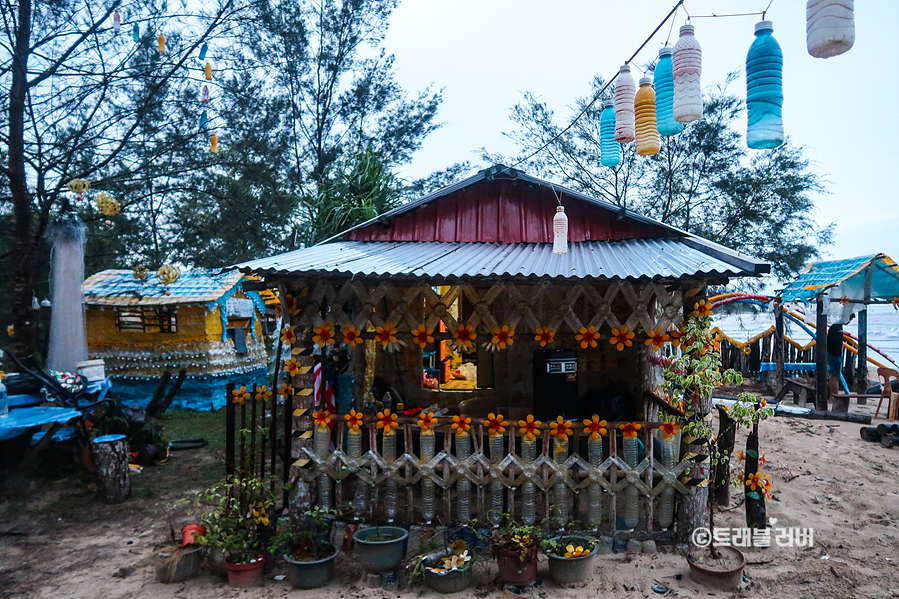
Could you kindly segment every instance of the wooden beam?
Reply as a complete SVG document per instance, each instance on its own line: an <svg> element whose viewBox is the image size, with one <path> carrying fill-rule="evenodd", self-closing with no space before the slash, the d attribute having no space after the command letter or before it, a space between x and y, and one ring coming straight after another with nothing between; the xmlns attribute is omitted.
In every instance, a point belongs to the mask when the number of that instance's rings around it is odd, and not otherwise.
<svg viewBox="0 0 899 599"><path fill-rule="evenodd" d="M824 308L823 295L819 294L817 300L816 339L816 397L815 399L816 409L820 411L827 411L829 393L827 377L827 317Z"/></svg>

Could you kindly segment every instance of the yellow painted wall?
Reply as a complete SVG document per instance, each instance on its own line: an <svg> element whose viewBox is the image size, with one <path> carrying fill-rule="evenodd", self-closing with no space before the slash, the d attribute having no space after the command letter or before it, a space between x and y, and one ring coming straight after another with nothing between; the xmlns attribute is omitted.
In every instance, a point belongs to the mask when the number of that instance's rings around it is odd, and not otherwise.
<svg viewBox="0 0 899 599"><path fill-rule="evenodd" d="M87 341L89 346L145 346L186 344L221 339L221 325L219 321L217 332L209 330L206 306L180 306L176 308L178 329L176 333L150 333L135 331L120 332L116 328L116 308L102 308L88 305L86 312ZM214 320L218 320L217 313Z"/></svg>

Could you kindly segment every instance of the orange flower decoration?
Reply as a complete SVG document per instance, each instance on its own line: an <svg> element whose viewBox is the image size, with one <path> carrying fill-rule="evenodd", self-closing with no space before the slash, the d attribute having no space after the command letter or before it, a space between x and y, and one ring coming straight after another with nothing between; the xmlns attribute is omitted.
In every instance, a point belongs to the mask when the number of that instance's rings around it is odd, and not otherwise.
<svg viewBox="0 0 899 599"><path fill-rule="evenodd" d="M675 435L677 430L681 427L673 422L665 422L658 428L663 434L663 439L671 439L673 435Z"/></svg>
<svg viewBox="0 0 899 599"><path fill-rule="evenodd" d="M850 298L845 295L840 298L839 303L844 306L848 304L850 302Z"/></svg>
<svg viewBox="0 0 899 599"><path fill-rule="evenodd" d="M297 302L295 297L289 294L287 294L284 301L288 314L292 316L298 314L299 310L298 309Z"/></svg>
<svg viewBox="0 0 899 599"><path fill-rule="evenodd" d="M394 434L394 429L399 427L399 423L397 423L397 415L390 412L390 410L385 408L383 411L377 414L377 422L376 424L377 428L382 428L385 435Z"/></svg>
<svg viewBox="0 0 899 599"><path fill-rule="evenodd" d="M505 349L508 345L512 345L514 341L513 338L515 330L505 325L501 327L494 327L492 330L493 336L491 340L491 344L494 348Z"/></svg>
<svg viewBox="0 0 899 599"><path fill-rule="evenodd" d="M456 434L463 434L471 428L471 423L472 419L470 417L466 417L464 414L460 414L460 415L452 417L453 423L451 426L452 429L456 430Z"/></svg>
<svg viewBox="0 0 899 599"><path fill-rule="evenodd" d="M702 318L711 317L712 313L712 306L710 302L704 299L702 299L694 305L694 311L689 315L692 317L698 317Z"/></svg>
<svg viewBox="0 0 899 599"><path fill-rule="evenodd" d="M539 342L541 347L545 347L548 343L549 344L553 343L554 339L555 331L551 327L548 326L544 327L538 327L535 332L536 332L535 340Z"/></svg>
<svg viewBox="0 0 899 599"><path fill-rule="evenodd" d="M598 415L593 415L591 419L583 420L585 434L589 434L589 438L594 441L599 441L601 436L607 434L607 424L606 420L600 420Z"/></svg>
<svg viewBox="0 0 899 599"><path fill-rule="evenodd" d="M618 351L622 351L625 346L632 346L633 344L631 340L636 336L633 332L628 332L627 325L622 325L620 329L612 329L612 338L610 338L610 343L617 346Z"/></svg>
<svg viewBox="0 0 899 599"><path fill-rule="evenodd" d="M669 341L669 335L664 333L660 326L655 332L651 331L648 333L648 337L645 342L646 346L652 345L653 349L657 351L661 349L665 342Z"/></svg>
<svg viewBox="0 0 899 599"><path fill-rule="evenodd" d="M486 424L491 435L501 435L506 431L505 427L509 425L510 423L504 419L502 414L489 413L487 419L483 421Z"/></svg>
<svg viewBox="0 0 899 599"><path fill-rule="evenodd" d="M471 325L459 325L453 333L453 337L455 341L455 345L460 348L467 350L470 350L477 336Z"/></svg>
<svg viewBox="0 0 899 599"><path fill-rule="evenodd" d="M260 401L266 402L270 399L272 395L272 391L268 388L266 384L261 386L255 386L255 400Z"/></svg>
<svg viewBox="0 0 899 599"><path fill-rule="evenodd" d="M343 343L351 347L356 347L362 340L361 333L353 325L349 325L342 329Z"/></svg>
<svg viewBox="0 0 899 599"><path fill-rule="evenodd" d="M282 383L282 384L278 391L278 394L285 397L289 396L293 394L293 390L292 386L288 383Z"/></svg>
<svg viewBox="0 0 899 599"><path fill-rule="evenodd" d="M294 326L285 326L281 331L281 341L286 344L291 345L295 343L297 339Z"/></svg>
<svg viewBox="0 0 899 599"><path fill-rule="evenodd" d="M423 433L433 432L434 428L438 424L438 420L433 412L422 412L420 417L417 422Z"/></svg>
<svg viewBox="0 0 899 599"><path fill-rule="evenodd" d="M676 348L681 345L681 339L683 334L679 329L673 328L668 333L670 340L672 346Z"/></svg>
<svg viewBox="0 0 899 599"><path fill-rule="evenodd" d="M540 436L542 432L540 428L542 424L540 420L535 420L533 415L528 415L525 420L518 420L519 431L524 437L526 439L530 441Z"/></svg>
<svg viewBox="0 0 899 599"><path fill-rule="evenodd" d="M357 413L355 409L351 409L351 412L345 415L344 418L345 421L349 430L359 431L363 423L363 416L361 413Z"/></svg>
<svg viewBox="0 0 899 599"><path fill-rule="evenodd" d="M288 373L289 376L296 376L301 374L301 366L298 361L294 357L284 361L283 370Z"/></svg>
<svg viewBox="0 0 899 599"><path fill-rule="evenodd" d="M335 340L334 331L332 331L332 323L328 322L324 322L319 326L314 328L315 335L313 337L313 342L318 344L322 348L329 344L334 344Z"/></svg>
<svg viewBox="0 0 899 599"><path fill-rule="evenodd" d="M638 423L624 423L626 424L621 424L617 427L623 431L623 438L637 438L638 434L638 430L642 429L642 425Z"/></svg>
<svg viewBox="0 0 899 599"><path fill-rule="evenodd" d="M763 486L765 477L759 472L754 473L749 473L746 477L745 481L745 485L750 487L752 491L755 491L757 487Z"/></svg>
<svg viewBox="0 0 899 599"><path fill-rule="evenodd" d="M239 388L235 388L232 392L232 403L238 403L242 405L246 404L246 400L250 397L250 393L246 391L246 386L240 386Z"/></svg>
<svg viewBox="0 0 899 599"><path fill-rule="evenodd" d="M379 343L386 348L391 343L396 343L397 339L396 338L397 329L391 321L386 321L383 327L376 327L375 341Z"/></svg>
<svg viewBox="0 0 899 599"><path fill-rule="evenodd" d="M423 324L422 324L412 331L413 342L418 343L422 349L425 349L428 343L434 343L434 337L432 336L433 330L428 328Z"/></svg>
<svg viewBox="0 0 899 599"><path fill-rule="evenodd" d="M330 414L325 410L319 410L313 413L313 421L320 431L325 430L331 421Z"/></svg>
<svg viewBox="0 0 899 599"><path fill-rule="evenodd" d="M593 348L597 347L597 342L600 338L600 334L596 331L594 326L590 326L589 328L581 327L578 334L576 334L575 339L581 342L581 347L585 349L589 346Z"/></svg>
<svg viewBox="0 0 899 599"><path fill-rule="evenodd" d="M767 406L767 402L765 399L761 399L759 403L761 408L763 408Z"/></svg>
<svg viewBox="0 0 899 599"><path fill-rule="evenodd" d="M569 435L573 434L573 431L571 423L567 422L559 415L556 422L549 423L551 429L550 434L555 436L561 440L567 440Z"/></svg>

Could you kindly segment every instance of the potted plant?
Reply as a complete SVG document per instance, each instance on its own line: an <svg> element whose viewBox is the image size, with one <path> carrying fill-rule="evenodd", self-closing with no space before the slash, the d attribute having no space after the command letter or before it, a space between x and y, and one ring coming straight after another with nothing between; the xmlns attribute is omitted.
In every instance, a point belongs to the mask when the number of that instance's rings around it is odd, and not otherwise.
<svg viewBox="0 0 899 599"><path fill-rule="evenodd" d="M565 585L583 582L590 576L593 559L599 548L597 541L583 536L563 533L559 536L544 540L541 545L548 559L550 573L556 583L560 585Z"/></svg>
<svg viewBox="0 0 899 599"><path fill-rule="evenodd" d="M380 573L393 571L398 567L404 557L408 531L400 527L388 526L375 526L356 531L353 538L357 556L362 566L367 570L374 573Z"/></svg>
<svg viewBox="0 0 899 599"><path fill-rule="evenodd" d="M169 545L159 550L154 553L155 572L158 581L162 583L179 583L196 576L199 570L201 547L194 545L187 546Z"/></svg>
<svg viewBox="0 0 899 599"><path fill-rule="evenodd" d="M244 477L229 475L216 484L196 496L196 502L214 507L205 518L206 534L196 538L199 545L220 549L223 553L230 586L240 588L260 586L263 580L263 568L265 563L264 538L269 526L268 510L274 506L275 496L269 489L268 482L249 476Z"/></svg>
<svg viewBox="0 0 899 599"><path fill-rule="evenodd" d="M532 585L537 581L537 557L538 546L543 538L543 534L539 527L531 525L520 525L511 520L506 516L507 525L496 529L491 533L490 542L498 567L500 579L506 584L518 587Z"/></svg>
<svg viewBox="0 0 899 599"><path fill-rule="evenodd" d="M331 527L330 518L338 513L334 510L316 507L295 519L291 518L287 527L279 532L273 537L269 550L271 555L281 555L288 564L289 578L295 588L304 589L317 588L324 585L334 576L334 562L340 550L332 545L328 539Z"/></svg>
<svg viewBox="0 0 899 599"><path fill-rule="evenodd" d="M448 528L441 532L435 534L423 542L420 549L422 553L415 558L409 568L411 580L421 577L432 590L442 593L451 593L460 591L470 586L472 579L472 568L478 556L476 552L482 541L486 543L486 536L472 526L465 526L458 528ZM470 545L465 539L472 540Z"/></svg>

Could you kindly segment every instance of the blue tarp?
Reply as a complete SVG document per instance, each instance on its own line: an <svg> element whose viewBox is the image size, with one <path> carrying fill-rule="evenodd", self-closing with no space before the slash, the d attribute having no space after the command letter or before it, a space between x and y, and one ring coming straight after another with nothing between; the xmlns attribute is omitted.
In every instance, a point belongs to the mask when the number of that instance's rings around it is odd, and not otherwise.
<svg viewBox="0 0 899 599"><path fill-rule="evenodd" d="M841 291L851 303L863 303L864 285L867 272L871 271L871 298L891 301L899 296L899 265L884 253L848 259L820 262L812 265L795 280L791 282L784 288L783 297L784 301L798 301L808 303L816 301L818 294L838 286L842 287Z"/></svg>
<svg viewBox="0 0 899 599"><path fill-rule="evenodd" d="M254 385L268 384L267 370L263 367L248 372L217 375L188 375L170 407L176 409L188 409L201 411L218 410L226 405L226 385L230 383L237 385L246 385L249 390ZM146 408L160 380L156 377L140 378L112 376L113 386L110 396L121 401L127 405L136 405ZM174 380L169 383L169 388L174 384Z"/></svg>

